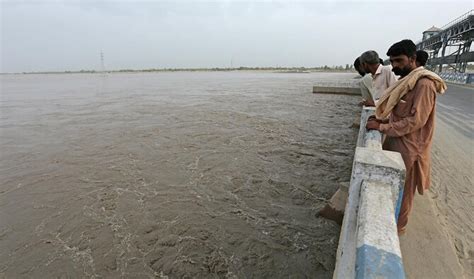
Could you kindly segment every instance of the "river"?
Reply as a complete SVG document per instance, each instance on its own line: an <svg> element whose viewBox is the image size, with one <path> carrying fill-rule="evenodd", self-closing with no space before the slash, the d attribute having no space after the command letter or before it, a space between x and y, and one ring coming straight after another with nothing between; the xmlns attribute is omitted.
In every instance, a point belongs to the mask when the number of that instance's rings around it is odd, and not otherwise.
<svg viewBox="0 0 474 279"><path fill-rule="evenodd" d="M357 130L350 127L359 108L354 96L311 94L314 83L351 80L356 74L325 73L215 72L154 73L1 75L0 136L0 277L11 278L192 278L331 278L333 270L340 229L338 225L315 215L341 184L349 181Z"/></svg>

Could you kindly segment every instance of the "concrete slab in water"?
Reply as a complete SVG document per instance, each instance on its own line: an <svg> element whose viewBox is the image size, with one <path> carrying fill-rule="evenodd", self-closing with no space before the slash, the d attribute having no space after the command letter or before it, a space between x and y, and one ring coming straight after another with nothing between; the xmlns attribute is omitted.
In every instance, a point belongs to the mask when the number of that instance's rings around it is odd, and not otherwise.
<svg viewBox="0 0 474 279"><path fill-rule="evenodd" d="M358 87L354 87L346 86L342 87L338 86L313 86L313 93L330 94L335 94L356 95L361 95L360 88Z"/></svg>

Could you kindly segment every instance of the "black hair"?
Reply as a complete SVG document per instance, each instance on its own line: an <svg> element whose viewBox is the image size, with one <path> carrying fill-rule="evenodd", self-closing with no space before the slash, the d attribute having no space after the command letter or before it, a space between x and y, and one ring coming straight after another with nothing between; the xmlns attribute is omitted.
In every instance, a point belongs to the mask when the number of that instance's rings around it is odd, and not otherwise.
<svg viewBox="0 0 474 279"><path fill-rule="evenodd" d="M425 66L426 63L428 59L428 55L429 56L427 52L422 50L418 50L420 51L416 51L416 61L418 61L420 65L421 66Z"/></svg>
<svg viewBox="0 0 474 279"><path fill-rule="evenodd" d="M354 68L358 68L359 67L361 63L360 62L360 57L356 57L358 58L355 60L353 64L354 66Z"/></svg>
<svg viewBox="0 0 474 279"><path fill-rule="evenodd" d="M384 63L383 59L379 58L379 63L382 65L384 65Z"/></svg>
<svg viewBox="0 0 474 279"><path fill-rule="evenodd" d="M362 76L365 76L366 73L360 70L361 63L360 62L360 57L358 57L354 62L354 67L358 73Z"/></svg>
<svg viewBox="0 0 474 279"><path fill-rule="evenodd" d="M392 56L405 55L409 57L411 57L415 56L416 52L416 45L410 40L406 39L401 41L400 41L392 45L387 52L387 56Z"/></svg>

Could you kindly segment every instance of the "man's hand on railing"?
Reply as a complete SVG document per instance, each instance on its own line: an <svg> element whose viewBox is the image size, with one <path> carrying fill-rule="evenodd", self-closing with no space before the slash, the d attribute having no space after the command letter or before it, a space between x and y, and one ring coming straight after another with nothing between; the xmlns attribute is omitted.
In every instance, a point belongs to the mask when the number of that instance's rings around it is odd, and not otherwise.
<svg viewBox="0 0 474 279"><path fill-rule="evenodd" d="M379 130L380 124L379 120L378 120L374 118L369 118L366 125L366 129L371 130Z"/></svg>
<svg viewBox="0 0 474 279"><path fill-rule="evenodd" d="M377 119L375 115L372 115L368 117L368 120L374 120L382 124L384 124L389 123L389 119L388 118L384 119Z"/></svg>
<svg viewBox="0 0 474 279"><path fill-rule="evenodd" d="M378 120L375 115L370 115L368 118L368 120Z"/></svg>
<svg viewBox="0 0 474 279"><path fill-rule="evenodd" d="M369 100L364 100L360 102L359 105L364 106L371 107L375 107L375 103L373 101Z"/></svg>

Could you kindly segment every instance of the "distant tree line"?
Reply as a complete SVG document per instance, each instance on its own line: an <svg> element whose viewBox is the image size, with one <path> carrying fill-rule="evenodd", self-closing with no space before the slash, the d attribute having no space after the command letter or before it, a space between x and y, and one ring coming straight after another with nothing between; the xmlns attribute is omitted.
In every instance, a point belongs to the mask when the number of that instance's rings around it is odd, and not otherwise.
<svg viewBox="0 0 474 279"><path fill-rule="evenodd" d="M346 64L345 66L341 65L333 66L335 65L329 66L328 65L313 67L246 67L244 66L231 68L229 67L197 68L162 68L140 69L130 69L110 70L104 72L111 73L136 72L166 72L189 71L277 71L300 72L307 72L330 71L336 71L340 72L349 71L354 71L353 64ZM78 71L70 71L56 72L52 71L34 72L23 72L23 74L36 74L40 73L44 74L55 73L98 73L102 73L101 71L91 70L80 70Z"/></svg>

